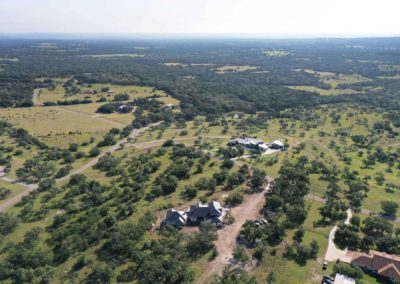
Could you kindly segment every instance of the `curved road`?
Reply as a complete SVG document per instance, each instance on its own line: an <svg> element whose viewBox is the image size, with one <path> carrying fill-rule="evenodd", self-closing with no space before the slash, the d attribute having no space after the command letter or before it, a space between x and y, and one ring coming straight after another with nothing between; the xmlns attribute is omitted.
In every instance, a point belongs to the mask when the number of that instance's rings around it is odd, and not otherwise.
<svg viewBox="0 0 400 284"><path fill-rule="evenodd" d="M97 163L99 159L108 153L111 153L119 149L120 149L121 145L126 143L129 139L133 139L137 137L141 132L151 127L163 122L159 122L150 125L146 127L139 129L134 129L131 134L127 137L121 140L116 144L107 149L107 151L103 152L98 156L92 159L87 163L78 169L72 172L66 176L56 180L58 182L60 182L69 179L72 175L81 173L87 169L93 166ZM29 184L21 183L6 177L2 177L3 180L12 183L16 183L25 187L25 190L13 197L5 201L0 204L0 212L4 212L6 210L19 202L23 197L27 195L32 191L38 188L38 184Z"/></svg>

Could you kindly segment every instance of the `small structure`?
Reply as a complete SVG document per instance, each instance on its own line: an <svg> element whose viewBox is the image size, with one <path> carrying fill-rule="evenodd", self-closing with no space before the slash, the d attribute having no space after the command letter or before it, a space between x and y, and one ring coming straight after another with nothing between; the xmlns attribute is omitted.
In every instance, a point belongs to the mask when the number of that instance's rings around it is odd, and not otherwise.
<svg viewBox="0 0 400 284"><path fill-rule="evenodd" d="M334 282L332 283L337 284L355 284L356 282L356 280L350 277L340 274L336 274L335 277Z"/></svg>
<svg viewBox="0 0 400 284"><path fill-rule="evenodd" d="M278 140L273 141L270 145L270 148L273 149L283 149L284 147L284 143Z"/></svg>
<svg viewBox="0 0 400 284"><path fill-rule="evenodd" d="M393 281L400 281L400 258L386 253L370 250L368 254L361 252L352 252L351 264L355 265L363 269L387 278Z"/></svg>
<svg viewBox="0 0 400 284"><path fill-rule="evenodd" d="M166 225L170 225L175 227L179 229L186 225L187 221L187 215L185 211L178 211L174 209L169 209L167 212L167 214L165 220L161 223L161 227L165 226Z"/></svg>

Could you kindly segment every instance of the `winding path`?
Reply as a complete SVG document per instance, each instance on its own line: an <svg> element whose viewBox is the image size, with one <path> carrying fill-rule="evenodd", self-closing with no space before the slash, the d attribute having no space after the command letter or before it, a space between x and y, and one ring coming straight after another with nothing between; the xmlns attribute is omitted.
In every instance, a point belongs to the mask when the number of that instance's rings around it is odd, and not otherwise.
<svg viewBox="0 0 400 284"><path fill-rule="evenodd" d="M143 149L153 148L154 147L161 146L164 142L168 140L172 140L176 142L179 141L186 141L195 140L199 138L216 139L230 139L230 136L215 136L211 135L209 136L205 136L189 137L175 138L169 139L165 139L149 141L136 143L128 143L127 146Z"/></svg>
<svg viewBox="0 0 400 284"><path fill-rule="evenodd" d="M400 218L396 217L389 216L378 213L375 212L367 209L361 209L361 214L364 215L371 216L369 215L377 214L377 216L383 219L397 223L400 223ZM326 201L327 200L323 198L314 194L315 193L311 193L306 196L307 199L315 201L322 203L325 203Z"/></svg>
<svg viewBox="0 0 400 284"><path fill-rule="evenodd" d="M72 175L81 173L87 169L95 165L99 160L102 157L108 153L111 153L121 148L121 145L127 143L129 139L134 139L142 132L153 126L159 125L163 121L161 121L140 129L134 129L131 134L127 137L121 140L116 144L112 146L98 156L94 158L89 161L84 165L78 169L72 172L66 176L56 180L57 182L61 182L69 179ZM9 208L20 202L23 197L28 195L31 192L38 188L38 184L27 184L16 181L6 177L1 177L2 180L12 183L16 183L20 185L25 187L25 190L15 196L11 198L6 200L0 204L0 212L4 212Z"/></svg>
<svg viewBox="0 0 400 284"><path fill-rule="evenodd" d="M3 212L8 209L8 208L13 206L22 200L23 197L28 195L31 192L37 189L38 185L36 184L28 184L16 181L7 177L1 177L1 179L5 181L10 183L14 183L22 186L26 188L24 190L18 194L13 197L6 200L0 204L0 212Z"/></svg>
<svg viewBox="0 0 400 284"><path fill-rule="evenodd" d="M268 182L268 185L263 192L249 195L246 195L243 202L239 206L235 207L230 211L235 220L233 224L225 226L224 228L218 231L218 239L215 243L218 253L217 257L214 260L207 264L207 268L197 281L198 284L209 283L214 275L221 275L225 266L229 264L232 258L232 254L236 244L236 239L244 223L248 220L255 220L259 215L259 211L260 205L264 203L265 197L265 193L269 191L270 187Z"/></svg>
<svg viewBox="0 0 400 284"><path fill-rule="evenodd" d="M336 224L330 232L328 240L328 244L327 251L325 255L325 260L330 262L339 260L346 263L350 263L351 262L351 258L347 253L347 248L344 250L337 248L334 242L334 240L335 234L338 228ZM347 225L350 224L350 220L352 216L352 214L351 209L347 209L347 217L344 223Z"/></svg>

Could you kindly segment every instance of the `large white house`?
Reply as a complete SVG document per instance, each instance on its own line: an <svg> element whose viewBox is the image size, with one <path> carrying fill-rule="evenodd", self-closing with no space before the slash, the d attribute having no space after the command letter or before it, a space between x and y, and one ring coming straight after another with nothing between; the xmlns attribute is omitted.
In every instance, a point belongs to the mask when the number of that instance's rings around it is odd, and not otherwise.
<svg viewBox="0 0 400 284"><path fill-rule="evenodd" d="M255 138L237 138L229 141L228 145L231 146L241 145L248 148L253 149L257 149L264 152L270 149L276 150L280 150L284 149L284 143L278 140L276 140L270 143L265 143L263 140Z"/></svg>
<svg viewBox="0 0 400 284"><path fill-rule="evenodd" d="M212 201L207 204L203 204L199 203L191 206L185 211L178 211L174 209L168 210L165 220L164 219L160 226L170 225L175 227L179 229L186 225L188 221L195 224L204 221L209 221L213 224L219 227L223 226L225 217L227 213L228 209L223 207L218 201Z"/></svg>

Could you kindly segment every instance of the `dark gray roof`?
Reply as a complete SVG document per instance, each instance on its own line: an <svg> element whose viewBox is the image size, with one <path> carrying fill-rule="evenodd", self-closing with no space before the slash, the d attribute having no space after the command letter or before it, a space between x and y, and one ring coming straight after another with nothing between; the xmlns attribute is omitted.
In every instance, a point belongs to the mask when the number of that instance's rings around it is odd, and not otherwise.
<svg viewBox="0 0 400 284"><path fill-rule="evenodd" d="M177 226L181 226L185 225L187 220L187 216L186 212L182 211L177 211L173 209L171 209L167 211L167 214L165 219L164 222L168 224Z"/></svg>
<svg viewBox="0 0 400 284"><path fill-rule="evenodd" d="M194 218L209 218L215 216L221 216L223 212L223 209L220 203L216 201L213 201L206 205L202 204L191 205L188 213L189 217Z"/></svg>

